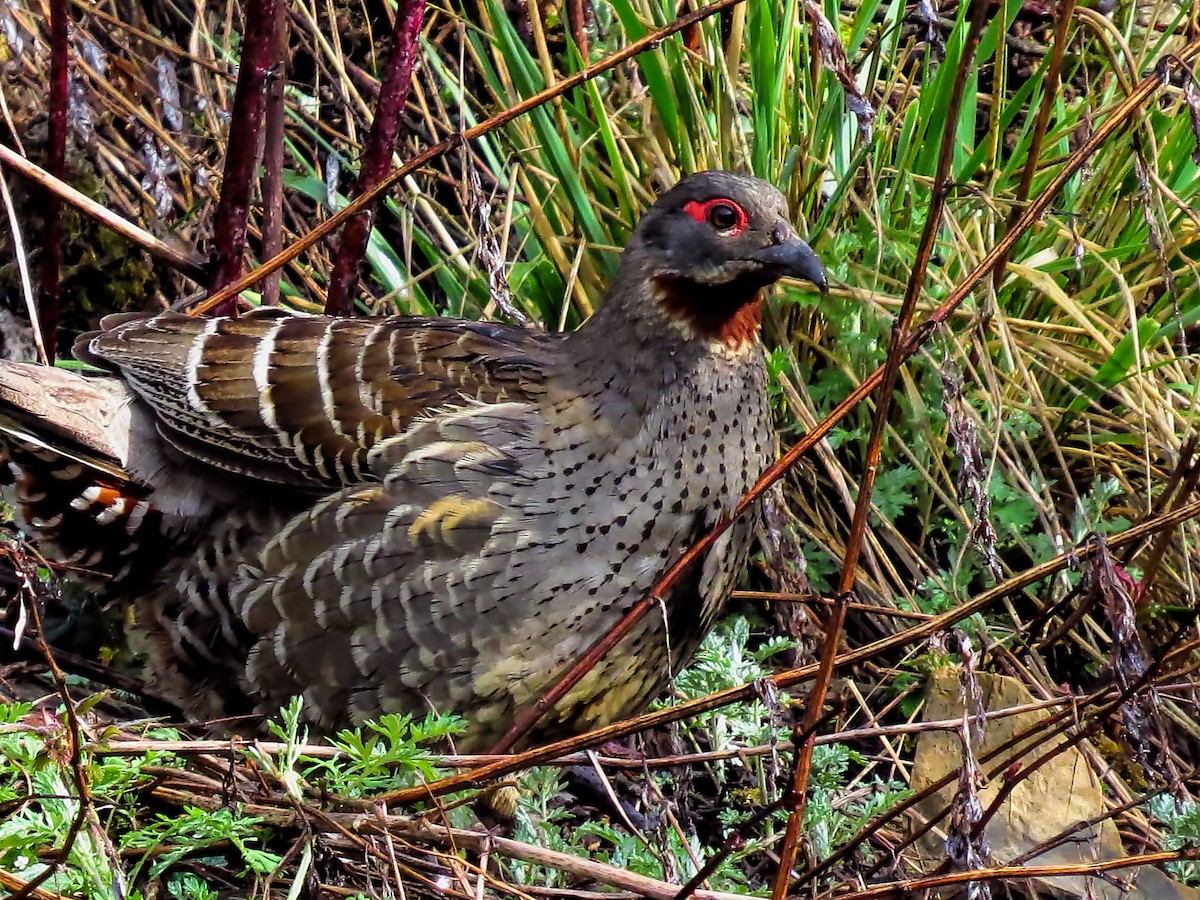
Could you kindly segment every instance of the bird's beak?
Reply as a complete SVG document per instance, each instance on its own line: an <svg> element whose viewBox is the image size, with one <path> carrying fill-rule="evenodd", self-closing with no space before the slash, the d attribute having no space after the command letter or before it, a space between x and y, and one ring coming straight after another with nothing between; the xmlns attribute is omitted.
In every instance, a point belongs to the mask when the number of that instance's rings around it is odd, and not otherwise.
<svg viewBox="0 0 1200 900"><path fill-rule="evenodd" d="M809 281L823 293L828 289L827 275L821 262L809 245L798 237L793 236L789 239L754 252L748 258L778 272L780 276L791 276Z"/></svg>

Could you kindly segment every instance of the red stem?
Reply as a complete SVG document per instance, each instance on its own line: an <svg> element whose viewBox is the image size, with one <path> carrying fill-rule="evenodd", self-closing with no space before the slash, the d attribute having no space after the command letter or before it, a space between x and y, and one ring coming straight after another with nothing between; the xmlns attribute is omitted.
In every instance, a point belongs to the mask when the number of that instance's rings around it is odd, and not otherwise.
<svg viewBox="0 0 1200 900"><path fill-rule="evenodd" d="M67 119L69 67L69 21L68 0L52 0L50 7L50 35L51 55L47 163L47 171L56 178L65 181L65 156L68 124ZM38 304L42 341L48 362L53 364L56 356L56 334L59 316L62 220L62 200L51 191L44 191L45 213Z"/></svg>
<svg viewBox="0 0 1200 900"><path fill-rule="evenodd" d="M567 12L571 33L577 46L583 65L587 65L590 54L590 48L587 30L590 18L590 3L586 3L585 0L570 0L567 4Z"/></svg>
<svg viewBox="0 0 1200 900"><path fill-rule="evenodd" d="M271 77L266 100L266 129L261 187L263 202L262 225L262 256L269 259L282 251L283 180L285 121L284 90L286 79L283 63L286 57L288 26L286 5L280 2L277 11L273 40L276 46L276 54L281 64ZM262 303L265 307L279 305L281 272L276 271L263 280Z"/></svg>
<svg viewBox="0 0 1200 900"><path fill-rule="evenodd" d="M382 181L390 172L392 159L399 137L419 43L425 0L400 0L393 33L392 51L381 82L373 120L365 145L356 194L361 195ZM326 314L346 316L353 314L353 297L358 281L360 264L365 254L375 210L373 203L346 224L331 276L325 308Z"/></svg>
<svg viewBox="0 0 1200 900"><path fill-rule="evenodd" d="M264 117L266 89L270 73L279 63L279 42L275 40L278 0L259 0L244 5L243 48L230 123L229 140L218 206L215 216L210 293L218 291L241 275L253 178L257 159L260 127ZM216 315L237 315L237 298L233 296L213 309Z"/></svg>

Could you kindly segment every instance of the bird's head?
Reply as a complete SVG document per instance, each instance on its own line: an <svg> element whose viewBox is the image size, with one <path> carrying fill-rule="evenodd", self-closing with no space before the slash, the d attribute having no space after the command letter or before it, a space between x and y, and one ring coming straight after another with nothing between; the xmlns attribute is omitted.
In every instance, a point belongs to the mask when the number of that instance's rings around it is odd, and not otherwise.
<svg viewBox="0 0 1200 900"><path fill-rule="evenodd" d="M762 289L789 275L809 281L822 290L826 289L826 273L818 258L790 224L785 198L777 188L755 177L723 171L705 171L687 177L665 193L646 211L631 239L625 263L634 265L648 286L653 299L672 322L691 336L739 349L756 340L760 323L760 296Z"/></svg>

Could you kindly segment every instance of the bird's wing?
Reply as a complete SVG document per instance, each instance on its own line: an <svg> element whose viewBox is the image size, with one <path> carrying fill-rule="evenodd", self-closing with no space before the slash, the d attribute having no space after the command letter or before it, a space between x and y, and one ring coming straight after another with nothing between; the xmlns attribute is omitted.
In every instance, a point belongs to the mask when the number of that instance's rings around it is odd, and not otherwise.
<svg viewBox="0 0 1200 900"><path fill-rule="evenodd" d="M474 642L517 626L525 614L525 602L498 603L491 582L514 563L510 550L531 538L511 497L527 485L546 458L535 444L542 420L535 405L508 402L445 412L378 446L371 455L382 481L343 489L321 500L289 523L260 553L258 566L245 566L234 589L234 608L258 639L247 669L251 688L270 704L303 693L310 712L327 722L363 719L396 710L419 710L431 703L444 709L465 707L474 689L471 665L480 655Z"/></svg>
<svg viewBox="0 0 1200 900"><path fill-rule="evenodd" d="M384 713L427 709L470 713L471 731L461 746L481 747L498 734L610 625L652 585L658 573L704 529L705 512L653 515L629 534L630 545L606 543L609 526L630 516L630 503L602 491L589 497L568 487L570 480L546 446L548 430L561 440L563 417L550 419L536 403L475 404L438 414L376 447L370 457L380 482L342 489L296 517L261 551L256 565L243 567L233 590L232 607L257 640L247 667L248 688L271 710L295 693L304 696L309 714L326 724L364 721ZM687 657L707 628L737 573L725 562L709 561L691 571L662 610L656 610L552 713L553 720L586 727L643 706ZM588 437L589 448L603 455L614 453L593 422L581 420L567 442ZM646 510L669 508L670 487L648 482L640 490ZM740 524L722 538L715 552L724 560L746 532Z"/></svg>
<svg viewBox="0 0 1200 900"><path fill-rule="evenodd" d="M432 318L347 319L293 316L272 309L234 319L198 319L171 312L149 317L107 317L100 331L84 336L75 347L79 358L118 372L153 410L164 438L191 459L268 482L316 490L353 484L370 478L367 460L372 447L399 433L432 408L459 404L469 398L490 401L526 398L536 394L552 337L501 325Z"/></svg>

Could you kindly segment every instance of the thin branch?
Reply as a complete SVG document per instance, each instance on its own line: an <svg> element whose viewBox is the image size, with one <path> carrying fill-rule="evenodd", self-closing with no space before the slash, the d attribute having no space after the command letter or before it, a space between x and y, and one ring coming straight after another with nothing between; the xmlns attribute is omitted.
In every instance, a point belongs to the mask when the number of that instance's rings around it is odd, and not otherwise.
<svg viewBox="0 0 1200 900"><path fill-rule="evenodd" d="M1034 177L1040 165L1042 147L1054 106L1059 99L1058 84L1068 43L1068 31L1077 0L1061 0L1056 23L1053 48L1028 153L1009 218L1009 228L1016 221L1020 208L1028 199ZM993 283L998 287L1003 277L1008 257L1007 253L998 259L993 272Z"/></svg>
<svg viewBox="0 0 1200 900"><path fill-rule="evenodd" d="M63 706L66 723L70 773L77 792L77 809L69 825L61 847L55 853L44 870L11 895L10 900L26 900L66 862L87 818L94 814L87 775L84 769L82 754L83 741L74 702L63 675L45 638L37 597L32 587L36 576L30 571L32 567L23 555L10 554L19 579L20 602L25 604L34 627L34 638L49 668Z"/></svg>
<svg viewBox="0 0 1200 900"><path fill-rule="evenodd" d="M964 885L973 882L989 882L1010 879L1022 881L1035 878L1098 876L1104 873L1122 869L1163 864L1168 862L1200 859L1200 848L1188 847L1183 849L1123 857L1091 863L1048 865L1007 866L963 871L936 876L916 878L873 886L864 890L839 895L839 900L885 900L956 885Z"/></svg>
<svg viewBox="0 0 1200 900"><path fill-rule="evenodd" d="M28 257L25 249L21 223L14 206L13 200L6 178L0 175L0 203L3 204L9 227L22 295L30 317L31 331L40 362L47 365L51 361L42 340L42 332L37 302L34 297Z"/></svg>
<svg viewBox="0 0 1200 900"><path fill-rule="evenodd" d="M818 674L806 708L802 727L810 734L796 754L789 796L793 803L779 854L780 860L772 890L773 900L785 900L799 846L814 748L815 724L822 716L848 606L854 589L862 543L865 538L885 430L891 417L893 393L901 365L907 359L903 352L924 284L950 185L950 172L958 134L953 127L944 128L929 208L901 308L893 326L866 452L866 459L847 540L835 606L825 625L825 634ZM975 56L988 8L987 0L973 0L970 26L959 59L946 116L949 123L957 121L968 76L974 67Z"/></svg>
<svg viewBox="0 0 1200 900"><path fill-rule="evenodd" d="M82 656L60 649L55 649L56 661L73 675L83 676L99 684L114 688L139 698L147 712L158 715L179 716L178 707L149 688L142 680L115 670ZM29 637L16 634L12 629L0 625L0 660L24 659L29 660L42 660L44 656L37 642Z"/></svg>

